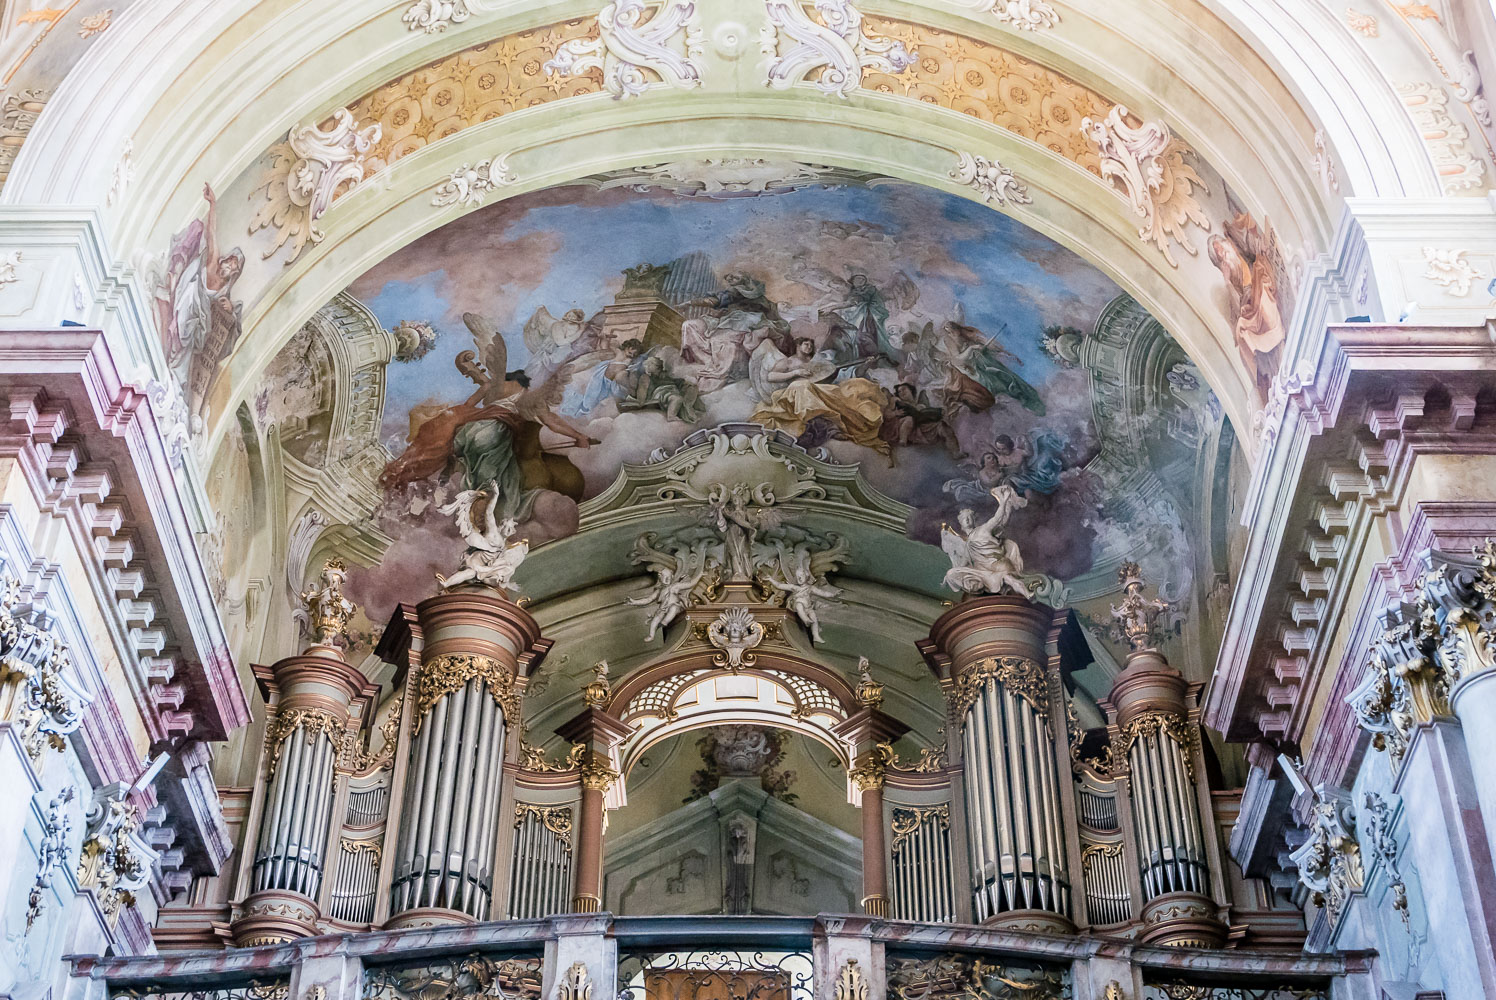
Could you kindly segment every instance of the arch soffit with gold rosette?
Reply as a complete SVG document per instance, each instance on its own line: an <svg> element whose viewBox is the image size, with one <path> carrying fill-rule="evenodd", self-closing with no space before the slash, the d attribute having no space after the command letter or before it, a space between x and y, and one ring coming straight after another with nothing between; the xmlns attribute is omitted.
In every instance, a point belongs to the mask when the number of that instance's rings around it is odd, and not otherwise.
<svg viewBox="0 0 1496 1000"><path fill-rule="evenodd" d="M471 125L415 151L336 202L323 224L329 235L288 268L269 260L270 279L247 305L241 347L229 362L228 390L207 430L211 450L262 368L309 315L369 266L460 213L431 210L431 191L458 165L512 150L517 182L499 195L520 194L606 170L638 167L682 156L739 155L794 159L874 172L975 197L949 178L955 149L978 151L1011 167L1031 189L1034 202L1008 212L1102 267L1179 338L1240 426L1253 408L1223 314L1199 276L1173 269L1137 237L1137 222L1119 193L1081 165L1007 129L913 99L867 89L842 102L803 84L785 93L760 87L651 92L639 100L615 101L604 94L583 94ZM398 18L404 3L337 4L310 0L286 12L244 11L232 25L217 12L154 9L91 52L58 96L106 71L139 85L110 90L157 96L146 121L129 112L104 127L95 144L107 143L122 122L139 127L134 156L140 183L104 216L122 245L161 245L199 211L202 180L229 187L252 174L263 151L297 121L313 120L397 78L481 44L564 19L595 17L591 4L567 3L540 12L516 4L431 35L405 31ZM1152 3L1128 13L1061 6L1063 29L1010 32L981 14L890 2L862 7L871 19L895 17L1052 68L1105 104L1115 101L1167 124L1219 173L1246 206L1271 218L1289 240L1324 247L1333 210L1302 166L1310 152L1316 115L1336 144L1335 111L1293 94L1314 88L1299 78L1290 87L1220 21L1205 30ZM88 126L99 109L63 99L64 114L44 116L3 193L4 201L96 201L108 173L54 153ZM1345 191L1424 188L1432 170L1400 161L1401 147L1378 150L1351 146L1341 169ZM172 56L145 67L131 44L176 27ZM277 15L304 22L267 45ZM1387 89L1368 80L1368 102Z"/></svg>

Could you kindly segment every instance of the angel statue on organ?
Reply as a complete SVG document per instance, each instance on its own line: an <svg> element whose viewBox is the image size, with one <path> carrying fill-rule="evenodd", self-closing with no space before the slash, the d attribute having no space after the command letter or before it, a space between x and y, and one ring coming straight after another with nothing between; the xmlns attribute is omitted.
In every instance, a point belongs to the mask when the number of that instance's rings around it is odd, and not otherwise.
<svg viewBox="0 0 1496 1000"><path fill-rule="evenodd" d="M574 532L585 482L579 469L564 455L541 445L542 427L571 442L564 447L586 448L599 442L555 411L572 376L595 359L589 354L567 360L537 384L522 370L509 370L506 342L487 319L469 312L463 318L473 336L476 350L462 351L455 360L456 367L479 387L456 406L413 406L407 449L384 468L379 481L386 490L397 490L413 482L439 475L444 482L460 467L463 490L494 489L495 518L531 524L546 537L559 537Z"/></svg>
<svg viewBox="0 0 1496 1000"><path fill-rule="evenodd" d="M462 569L447 578L437 573L437 580L444 592L471 581L501 590L511 588L513 575L524 560L529 550L528 540L510 542L519 529L513 517L499 522L495 516L500 496L497 482L492 482L488 490L464 490L459 492L452 502L439 508L441 514L455 515L457 530L467 544ZM477 523L473 509L483 503L482 526Z"/></svg>
<svg viewBox="0 0 1496 1000"><path fill-rule="evenodd" d="M1022 579L1023 561L1016 542L1001 534L1014 510L1027 505L1027 500L1018 494L1010 484L1003 483L989 492L998 505L994 513L986 522L977 523L972 509L962 509L958 516L959 532L946 524L941 527L942 547L953 563L943 580L945 587L958 592L973 594L998 594L1009 591L1028 599L1032 594Z"/></svg>

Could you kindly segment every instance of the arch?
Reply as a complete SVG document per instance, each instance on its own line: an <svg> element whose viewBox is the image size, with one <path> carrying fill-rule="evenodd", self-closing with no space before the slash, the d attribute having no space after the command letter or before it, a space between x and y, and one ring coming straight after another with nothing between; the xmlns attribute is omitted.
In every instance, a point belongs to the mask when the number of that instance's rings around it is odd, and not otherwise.
<svg viewBox="0 0 1496 1000"><path fill-rule="evenodd" d="M734 671L714 664L711 650L670 659L635 673L615 691L608 710L630 726L634 732L618 749L620 768L625 775L648 749L674 736L706 727L735 724L764 725L800 733L830 748L843 763L850 764L850 747L836 731L836 725L860 708L852 689L839 675L808 660L777 650L760 651L755 665Z"/></svg>
<svg viewBox="0 0 1496 1000"><path fill-rule="evenodd" d="M459 164L517 150L522 176L513 194L576 179L588 170L640 166L674 155L788 156L866 170L951 189L949 155L957 147L1001 158L1044 198L1011 213L1101 266L1177 335L1241 427L1255 405L1230 362L1229 332L1211 293L1215 283L1195 266L1173 273L1136 244L1136 221L1109 186L1001 130L913 102L865 92L839 102L806 87L771 93L744 85L728 93L655 89L636 102L597 95L506 115L504 128L478 126L435 144L340 202L324 223L329 240L275 278L248 315L243 340L252 349L233 363L230 379L242 383L215 411L206 446L212 451L256 366L377 254L388 254L451 216L430 212L429 189ZM90 50L58 92L25 145L0 203L99 206L116 262L126 247L158 247L197 214L203 181L223 186L244 173L295 122L317 119L398 75L479 43L560 19L595 16L595 2L572 1L538 10L511 4L436 33L411 32L399 19L409 3L386 0L307 0L289 9L182 3L141 5ZM983 10L877 0L864 12L957 32L1052 68L1151 119L1165 121L1220 173L1249 210L1274 220L1291 246L1327 247L1340 195L1317 188L1309 168L1318 127L1341 168L1342 194L1428 194L1438 191L1433 168L1391 86L1340 24L1301 25L1273 0L1194 7L1191 19L1179 17L1166 3L1070 0L1055 31L1016 32L997 24ZM110 199L114 155L133 141L135 182L122 198ZM127 281L127 295L137 296L133 336L149 339L145 297ZM889 155L888 144L922 140L942 155ZM1367 121L1393 135L1381 144L1357 144ZM619 148L601 163L580 147L615 142ZM133 343L134 355L159 366L159 350ZM686 121L713 140L681 142ZM148 41L163 36L176 42L166 54ZM104 155L74 156L86 144Z"/></svg>

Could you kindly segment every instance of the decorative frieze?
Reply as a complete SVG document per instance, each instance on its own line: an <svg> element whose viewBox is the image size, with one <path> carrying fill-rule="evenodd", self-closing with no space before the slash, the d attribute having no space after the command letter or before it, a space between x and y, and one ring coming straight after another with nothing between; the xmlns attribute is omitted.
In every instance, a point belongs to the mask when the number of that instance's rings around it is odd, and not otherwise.
<svg viewBox="0 0 1496 1000"><path fill-rule="evenodd" d="M1028 204L1033 201L1025 185L1016 177L1011 169L992 159L962 151L958 153L958 165L948 174L951 178L975 190L986 203L1004 207L1013 204Z"/></svg>

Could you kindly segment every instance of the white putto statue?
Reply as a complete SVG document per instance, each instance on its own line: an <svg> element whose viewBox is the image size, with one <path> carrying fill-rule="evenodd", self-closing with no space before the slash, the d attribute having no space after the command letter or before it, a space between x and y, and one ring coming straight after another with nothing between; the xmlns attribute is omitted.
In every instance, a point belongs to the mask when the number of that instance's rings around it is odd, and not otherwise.
<svg viewBox="0 0 1496 1000"><path fill-rule="evenodd" d="M529 545L527 540L509 542L518 530L517 521L507 517L501 522L496 521L496 509L501 495L497 482L492 482L489 490L465 490L458 493L452 502L439 508L440 513L455 515L456 527L468 546L463 558L463 568L449 577L437 576L441 589L447 591L470 581L498 589L511 589L513 576L527 556ZM482 530L473 522L473 507L485 498L489 499L483 514L484 524Z"/></svg>
<svg viewBox="0 0 1496 1000"><path fill-rule="evenodd" d="M944 576L944 585L951 590L972 594L1013 592L1025 598L1032 597L1029 588L1022 579L1023 561L1016 542L1000 534L1013 511L1027 505L1027 500L1019 495L1010 484L1003 483L990 491L997 504L996 512L985 522L977 525L973 510L963 508L958 515L959 531L942 524L942 547L952 561L952 567Z"/></svg>

